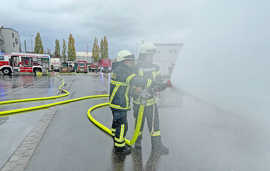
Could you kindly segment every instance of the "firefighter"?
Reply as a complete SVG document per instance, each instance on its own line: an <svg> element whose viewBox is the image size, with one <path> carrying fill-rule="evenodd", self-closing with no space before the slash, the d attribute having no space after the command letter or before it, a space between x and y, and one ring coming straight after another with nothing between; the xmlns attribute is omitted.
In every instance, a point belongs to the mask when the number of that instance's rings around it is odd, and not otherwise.
<svg viewBox="0 0 270 171"><path fill-rule="evenodd" d="M126 155L131 153L131 148L125 144L125 137L128 129L127 116L127 111L130 110L130 87L131 81L135 76L133 68L135 58L133 54L126 50L123 50L118 53L117 60L113 65L112 69L112 73L110 85L110 98L109 96L110 107L112 111L113 116L112 131L114 142L114 153L119 154Z"/></svg>
<svg viewBox="0 0 270 171"><path fill-rule="evenodd" d="M167 83L164 83L160 75L159 66L153 64L153 57L156 51L156 47L151 43L146 43L141 46L140 50L136 68L137 70L136 79L142 80L143 84L136 88L138 93L133 97L133 104L134 116L136 119L135 123L137 123L137 118L139 114L140 107L143 107L143 116L141 128L141 131L137 140L135 144L135 149L141 149L141 144L142 134L144 123L146 118L149 131L151 135L152 151L158 152L160 154L168 154L169 152L168 147L164 146L161 140L159 122L159 115L157 105L157 92L164 90L168 86Z"/></svg>

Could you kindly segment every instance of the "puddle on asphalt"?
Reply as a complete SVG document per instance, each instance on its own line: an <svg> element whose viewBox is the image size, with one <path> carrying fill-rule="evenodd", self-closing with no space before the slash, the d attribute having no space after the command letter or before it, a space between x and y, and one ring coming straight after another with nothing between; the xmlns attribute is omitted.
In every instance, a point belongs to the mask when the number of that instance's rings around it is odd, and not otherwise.
<svg viewBox="0 0 270 171"><path fill-rule="evenodd" d="M153 151L151 151L151 153L147 160L146 159L146 163L144 165L143 159L142 150L133 148L132 151L131 155L132 161L132 169L138 171L146 170L147 171L153 171L158 169L159 167L159 163L162 155L160 153ZM112 152L112 158L111 156L112 163L111 161L112 166L112 170L115 171L121 170L125 170L125 164L126 156L118 155L113 152L113 149Z"/></svg>

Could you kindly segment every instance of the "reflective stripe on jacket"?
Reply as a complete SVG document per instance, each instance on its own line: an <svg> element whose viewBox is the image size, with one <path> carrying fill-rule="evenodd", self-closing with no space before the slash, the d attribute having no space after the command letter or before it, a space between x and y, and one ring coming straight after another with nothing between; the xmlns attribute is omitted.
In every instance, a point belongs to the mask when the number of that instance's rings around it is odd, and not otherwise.
<svg viewBox="0 0 270 171"><path fill-rule="evenodd" d="M143 104L147 106L150 106L156 103L155 91L154 93L152 90L152 88L161 82L160 75L160 71L158 66L153 64L147 67L139 66L138 65L137 76L136 80L137 79L142 80L140 81L144 83L140 86L144 89L148 89L151 95L150 97L146 99L143 99L139 96L141 95L135 95L134 98L133 103L136 104Z"/></svg>
<svg viewBox="0 0 270 171"><path fill-rule="evenodd" d="M133 70L126 66L125 64L121 63L116 66L118 67L113 68L111 80L110 85L110 97L109 99L110 107L114 109L125 110L129 110L130 108L130 92L129 94L130 88L130 83L132 79L137 75L135 74L134 74Z"/></svg>

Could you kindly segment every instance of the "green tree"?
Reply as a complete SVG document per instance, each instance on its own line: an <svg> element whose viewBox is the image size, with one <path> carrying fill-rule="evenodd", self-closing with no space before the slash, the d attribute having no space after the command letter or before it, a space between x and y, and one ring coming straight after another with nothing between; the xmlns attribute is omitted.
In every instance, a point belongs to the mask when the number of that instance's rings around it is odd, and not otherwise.
<svg viewBox="0 0 270 171"><path fill-rule="evenodd" d="M71 33L70 33L69 37L68 46L68 60L75 61L76 59L76 52L75 45L75 41Z"/></svg>
<svg viewBox="0 0 270 171"><path fill-rule="evenodd" d="M104 36L103 45L104 46L103 49L104 53L103 51L104 55L104 58L108 58L109 57L108 54L108 42L106 36Z"/></svg>
<svg viewBox="0 0 270 171"><path fill-rule="evenodd" d="M62 55L63 61L66 62L66 43L64 39L63 38L63 42Z"/></svg>
<svg viewBox="0 0 270 171"><path fill-rule="evenodd" d="M104 43L103 39L101 39L100 44L100 57L103 58L104 58Z"/></svg>
<svg viewBox="0 0 270 171"><path fill-rule="evenodd" d="M34 52L36 53L43 54L44 53L43 46L40 34L38 31L35 38L35 43Z"/></svg>
<svg viewBox="0 0 270 171"><path fill-rule="evenodd" d="M77 60L76 59L76 53L75 44L75 40L72 36L72 47L73 57L73 61Z"/></svg>
<svg viewBox="0 0 270 171"><path fill-rule="evenodd" d="M59 40L56 39L55 43L55 47L54 56L59 58L60 56L60 45Z"/></svg>
<svg viewBox="0 0 270 171"><path fill-rule="evenodd" d="M94 40L92 51L92 55L94 59L94 62L97 62L99 59L99 52L100 54L99 48L98 41L96 37Z"/></svg>

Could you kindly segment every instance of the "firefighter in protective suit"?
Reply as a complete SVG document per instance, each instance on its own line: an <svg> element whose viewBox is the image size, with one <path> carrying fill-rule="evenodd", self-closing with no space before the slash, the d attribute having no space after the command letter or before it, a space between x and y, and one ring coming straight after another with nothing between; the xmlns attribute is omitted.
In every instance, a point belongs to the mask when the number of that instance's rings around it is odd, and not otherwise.
<svg viewBox="0 0 270 171"><path fill-rule="evenodd" d="M141 128L141 131L137 140L135 144L135 149L141 149L141 144L142 134L144 123L146 118L149 131L151 135L152 151L158 152L160 154L168 154L169 152L168 147L164 146L161 140L159 122L159 115L157 105L157 93L165 89L169 85L163 81L160 74L159 66L153 64L153 57L156 52L156 47L151 43L144 43L140 48L138 60L136 68L137 72L136 73L136 79L140 80L144 83L138 87L136 92L141 92L136 94L133 98L133 104L134 116L136 119L135 123L137 123L137 118L140 111L140 107L143 107L143 116Z"/></svg>
<svg viewBox="0 0 270 171"><path fill-rule="evenodd" d="M131 153L131 148L125 144L125 138L128 128L127 117L127 113L130 109L130 85L132 80L135 76L134 71L134 61L135 59L133 54L126 50L123 50L119 52L115 62L112 67L112 73L110 85L110 94L109 98L110 106L113 116L112 131L114 142L114 152L117 154L126 155Z"/></svg>

